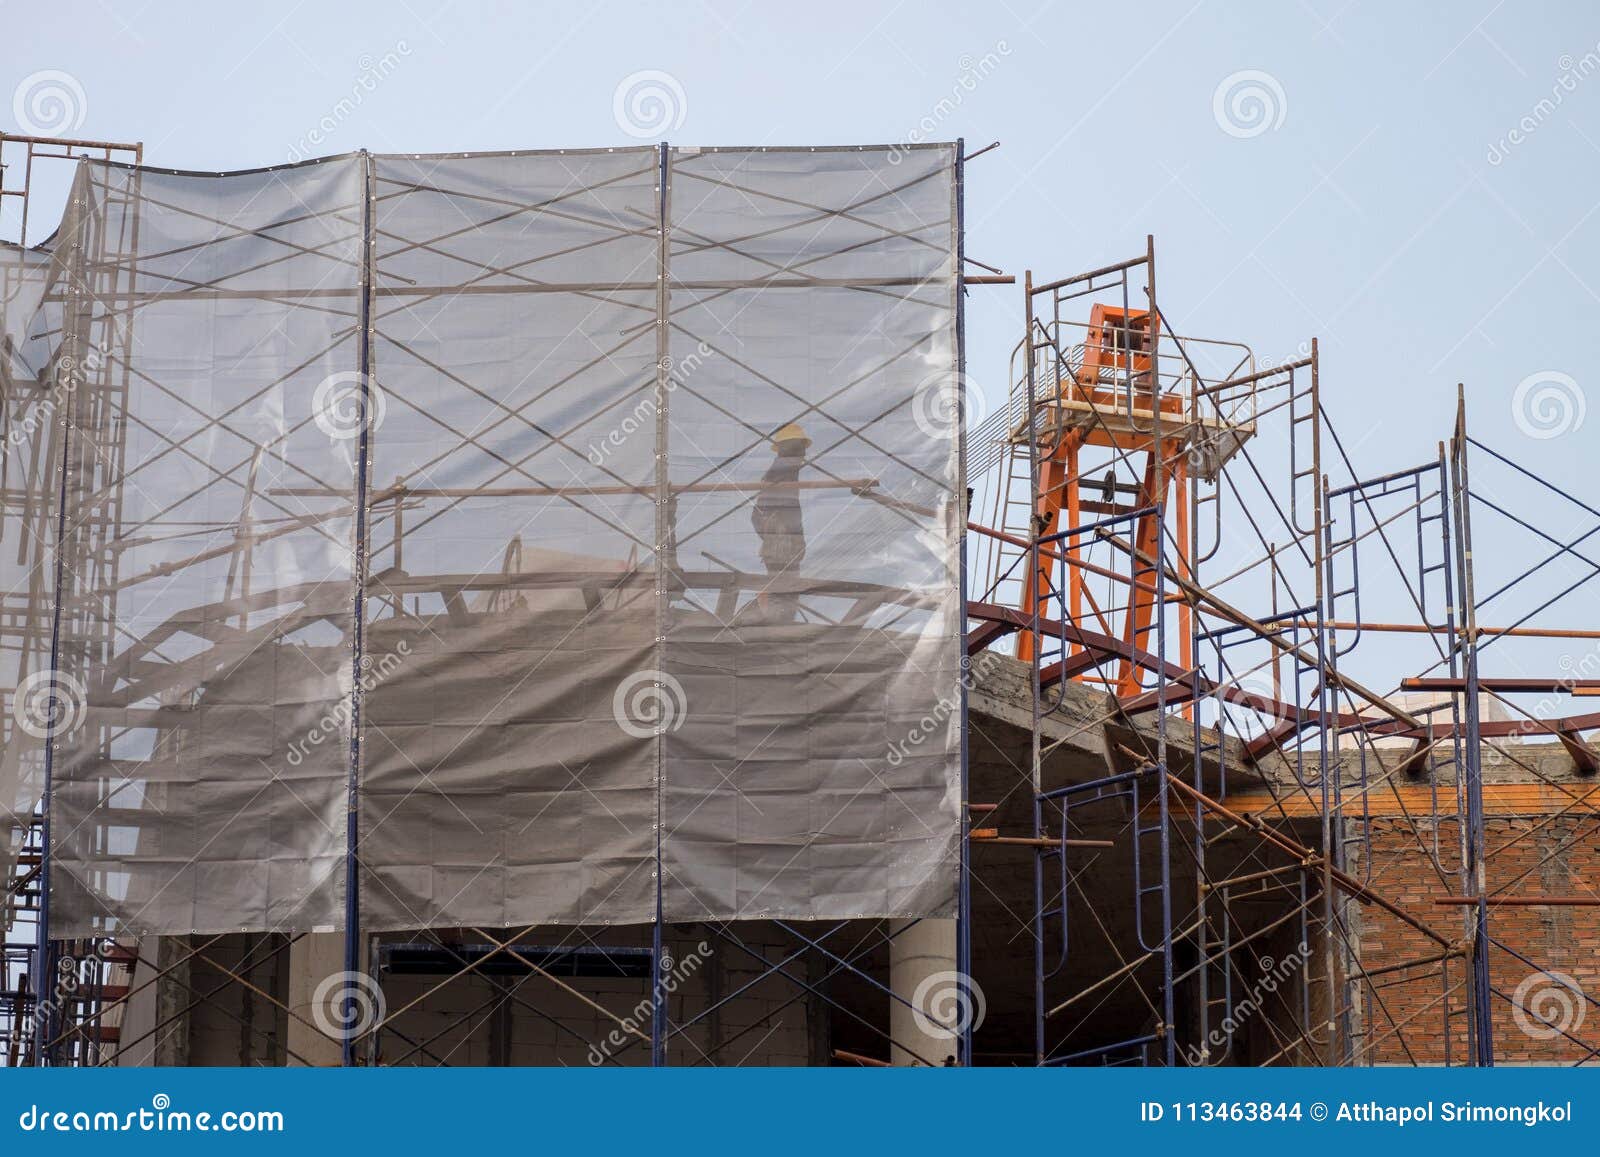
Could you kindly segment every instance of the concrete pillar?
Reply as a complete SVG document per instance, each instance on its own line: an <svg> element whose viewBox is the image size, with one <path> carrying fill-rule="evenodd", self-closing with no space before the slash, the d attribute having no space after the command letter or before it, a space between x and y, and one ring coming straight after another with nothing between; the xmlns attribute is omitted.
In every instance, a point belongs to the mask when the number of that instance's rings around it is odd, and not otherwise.
<svg viewBox="0 0 1600 1157"><path fill-rule="evenodd" d="M344 955L345 939L343 932L307 934L294 941L289 947L289 978L287 1003L291 1011L287 1026L287 1065L339 1066L342 1062L342 1042L312 1028L312 1024L334 1028L336 1024L327 1008L318 1008L314 997L323 981L345 971Z"/></svg>
<svg viewBox="0 0 1600 1157"><path fill-rule="evenodd" d="M120 1022L121 1040L115 1055L115 1064L128 1067L157 1065L157 1040L168 1041L181 1037L186 1041L186 1028L171 1021L158 1030L158 1004L170 1015L173 1010L170 999L163 999L174 986L170 977L152 978L151 971L160 967L163 960L171 964L170 938L146 937L129 942L135 947L139 962L133 966L131 984L135 989L125 1002Z"/></svg>
<svg viewBox="0 0 1600 1157"><path fill-rule="evenodd" d="M966 1004L957 984L956 961L956 921L952 919L890 920L890 986L894 994L916 1007L908 1007L899 1000L890 1001L891 1062L896 1065L943 1064L956 1054L958 1034L939 1028L939 1024L954 1024Z"/></svg>
<svg viewBox="0 0 1600 1157"><path fill-rule="evenodd" d="M161 937L156 940L156 964L163 977L156 984L156 1023L160 1026L157 1030L150 1064L166 1067L186 1067L190 1064L191 1046L191 1028L195 998L191 991L193 986L192 948L189 937Z"/></svg>

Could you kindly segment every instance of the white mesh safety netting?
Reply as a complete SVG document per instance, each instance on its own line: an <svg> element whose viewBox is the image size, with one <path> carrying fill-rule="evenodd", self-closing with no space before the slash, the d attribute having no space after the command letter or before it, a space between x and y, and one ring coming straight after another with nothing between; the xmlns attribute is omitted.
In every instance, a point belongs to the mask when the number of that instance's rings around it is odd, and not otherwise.
<svg viewBox="0 0 1600 1157"><path fill-rule="evenodd" d="M61 231L45 250L3 250L6 450L3 797L15 849L49 776L51 935L342 928L351 826L360 924L366 930L654 921L752 919L950 915L958 867L961 673L957 156L950 145L906 149L638 149L448 156L348 156L258 172L202 176L84 162Z"/></svg>

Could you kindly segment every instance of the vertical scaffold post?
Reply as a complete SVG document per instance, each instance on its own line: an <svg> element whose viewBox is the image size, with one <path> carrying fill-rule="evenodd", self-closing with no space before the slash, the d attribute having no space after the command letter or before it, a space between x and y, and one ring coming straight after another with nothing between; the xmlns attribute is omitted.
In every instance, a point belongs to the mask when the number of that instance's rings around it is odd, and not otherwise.
<svg viewBox="0 0 1600 1157"><path fill-rule="evenodd" d="M1168 1069L1176 1065L1176 1042L1171 862L1171 804L1169 796L1167 739L1166 678L1164 665L1156 664L1157 754L1156 769L1160 818L1161 911L1163 967L1163 1039L1164 1062ZM1157 535L1154 561L1155 623L1158 647L1165 636L1166 600L1165 565L1165 537L1163 532ZM1164 527L1165 501L1157 504L1155 517L1158 527ZM1139 850L1135 841L1135 856Z"/></svg>
<svg viewBox="0 0 1600 1157"><path fill-rule="evenodd" d="M658 245L655 406L656 552L656 660L658 672L663 666L662 654L667 626L669 537L673 532L670 520L670 477L668 457L668 421L670 348L669 305L669 210L670 146L663 141L658 148ZM665 731L659 727L656 737L655 864L652 874L655 894L651 963L651 1065L658 1068L667 1064L668 1008L663 972L668 960L664 943L663 914L663 783Z"/></svg>
<svg viewBox="0 0 1600 1157"><path fill-rule="evenodd" d="M1033 279L1031 270L1024 271L1024 332L1023 347L1029 475L1029 526L1027 560L1030 574L1038 576L1041 556L1040 541L1042 530L1037 517L1040 475L1038 448L1034 346ZM1031 835L1037 847L1044 836L1043 778L1041 769L1039 639L1041 590L1035 590L1030 606L1023 608L1034 644L1029 648L1031 713L1029 770L1033 795ZM1044 942L1043 929L1044 866L1042 853L1034 855L1035 930L1034 947L1035 1064L1042 1064L1045 1058Z"/></svg>
<svg viewBox="0 0 1600 1157"><path fill-rule="evenodd" d="M62 612L67 575L68 500L71 491L72 432L78 424L82 391L68 391L65 418L61 424L61 460L53 567L49 672L50 701L44 745L40 803L40 846L39 901L34 959L34 1062L41 1067L51 1064L57 1021L54 997L56 968L51 956L52 801L63 714L55 698L62 694ZM62 326L63 348L52 369L65 365L83 366L87 311L84 252L87 232L83 214L87 204L87 161L78 165L63 232L69 258L66 268L66 303Z"/></svg>
<svg viewBox="0 0 1600 1157"><path fill-rule="evenodd" d="M1338 693L1329 686L1336 661L1331 633L1336 586L1332 579L1333 553L1331 546L1331 480L1319 470L1314 475L1317 528L1314 538L1314 604L1318 609L1314 651L1316 664L1318 788L1320 799L1320 880L1323 935L1323 964L1326 1038L1323 1065L1333 1067L1340 1061L1338 1019L1341 1000L1336 926L1338 908L1332 876L1337 849L1343 845L1343 819L1340 807L1343 769L1339 743L1329 741L1327 720L1338 712ZM1309 1039L1316 1041L1314 1030Z"/></svg>
<svg viewBox="0 0 1600 1157"><path fill-rule="evenodd" d="M365 604L364 596L367 573L367 500L370 463L370 421L373 330L372 294L375 271L375 246L373 157L365 150L360 151L362 200L357 338L360 407L355 472L353 571L352 674L346 828L344 969L348 975L359 972L361 963L358 847L361 750L361 726ZM360 1021L356 1005L358 986L348 982L339 989L348 1006L339 1010L337 1023L349 1027ZM341 1062L346 1067L356 1064L356 1035L346 1031L342 1039Z"/></svg>
<svg viewBox="0 0 1600 1157"><path fill-rule="evenodd" d="M1342 999L1338 953L1338 913L1333 876L1335 853L1343 837L1343 819L1339 809L1342 771L1337 742L1330 744L1327 720L1338 705L1337 694L1329 685L1330 652L1329 633L1335 587L1327 572L1333 563L1325 529L1329 522L1329 480L1321 468L1321 436L1320 375L1318 340L1312 338L1310 358L1310 422L1312 431L1311 466L1313 525L1310 532L1313 544L1313 604L1317 609L1315 648L1317 703L1320 722L1317 729L1320 805L1320 821L1324 996L1326 1004L1324 1065L1337 1066L1341 1061L1340 1023Z"/></svg>
<svg viewBox="0 0 1600 1157"><path fill-rule="evenodd" d="M1153 234L1147 236L1146 262L1148 323L1146 327L1152 418L1152 453L1156 500L1154 517L1156 528L1153 559L1155 640L1153 650L1161 654L1165 648L1166 595L1165 584L1166 527L1165 448L1163 438L1159 349L1160 333ZM1176 1065L1176 1044L1173 929L1171 887L1171 836L1169 786L1167 779L1167 739L1166 678L1163 664L1156 664L1157 781L1160 833L1161 906L1163 973L1162 1043L1165 1066L1170 1068ZM1137 598L1138 555L1130 560L1135 582L1130 587L1130 604ZM1128 639L1135 648L1140 643L1136 633Z"/></svg>
<svg viewBox="0 0 1600 1157"><path fill-rule="evenodd" d="M957 469L954 499L958 570L959 615L964 616L968 597L967 551L966 408L964 273L965 259L964 230L964 139L957 138L954 157L955 261L954 280L955 337ZM971 680L964 647L965 625L962 621L960 634L963 641L958 683L960 725L958 815L960 837L957 890L956 967L964 985L973 984L970 947L971 920L969 822L968 690ZM969 1068L973 1063L973 1017L962 1015L957 1053L958 1065ZM972 1008L970 992L961 1008Z"/></svg>
<svg viewBox="0 0 1600 1157"><path fill-rule="evenodd" d="M1455 587L1457 581L1454 531L1456 499L1453 482L1453 461L1443 441L1438 444L1437 467L1441 500L1441 526L1445 616L1447 675L1453 679L1460 677L1459 620ZM1460 769L1464 767L1459 704L1452 714L1451 742L1451 761L1456 769L1455 795L1459 877L1463 895L1470 895L1472 887L1465 783ZM1446 1068L1452 1066L1454 1051L1454 1033L1447 1030L1444 1035L1443 1063ZM1441 985L1448 994L1451 988L1449 958L1441 961ZM1465 928L1470 930L1476 919L1476 914L1464 908L1462 913ZM1476 1027L1469 1025L1469 1035L1476 1040ZM1475 1049L1469 1047L1468 1054L1475 1057Z"/></svg>
<svg viewBox="0 0 1600 1157"><path fill-rule="evenodd" d="M1485 1068L1494 1066L1489 959L1489 937L1482 793L1478 647L1472 548L1464 386L1458 384L1458 406L1452 454L1458 581L1461 603L1459 649L1464 680L1462 763L1458 771L1465 779L1467 879L1474 899L1469 1019L1475 1063Z"/></svg>

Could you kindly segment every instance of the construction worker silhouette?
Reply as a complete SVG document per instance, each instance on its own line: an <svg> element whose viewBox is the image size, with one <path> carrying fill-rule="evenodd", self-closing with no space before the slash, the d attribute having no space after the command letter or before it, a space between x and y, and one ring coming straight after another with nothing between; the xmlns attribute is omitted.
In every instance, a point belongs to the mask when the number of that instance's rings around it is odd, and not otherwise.
<svg viewBox="0 0 1600 1157"><path fill-rule="evenodd" d="M752 510L752 524L760 540L760 558L770 577L776 579L794 579L807 553L799 490L796 484L811 441L797 423L790 423L777 430L770 441L776 456L762 478L762 488ZM757 597L757 606L767 622L793 622L799 613L798 594L779 591L767 591Z"/></svg>

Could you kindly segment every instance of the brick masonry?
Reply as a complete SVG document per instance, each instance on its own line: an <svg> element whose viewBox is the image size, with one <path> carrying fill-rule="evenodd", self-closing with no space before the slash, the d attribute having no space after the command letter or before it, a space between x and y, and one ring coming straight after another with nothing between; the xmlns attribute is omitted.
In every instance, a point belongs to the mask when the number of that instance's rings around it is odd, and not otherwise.
<svg viewBox="0 0 1600 1157"><path fill-rule="evenodd" d="M1600 907L1491 906L1490 934L1533 965L1497 947L1490 952L1494 1056L1500 1064L1573 1064L1600 1043L1600 991ZM1469 1055L1463 960L1450 961L1447 982L1438 963L1382 975L1360 1010L1365 1047L1372 1063L1465 1063ZM1486 875L1488 892L1507 895L1600 895L1600 817L1584 810L1566 818L1543 815L1489 817L1486 821ZM1370 857L1374 885L1393 901L1448 935L1465 936L1468 910L1435 904L1442 897L1461 894L1458 826L1453 818L1438 825L1435 860L1435 829L1423 820L1379 819L1372 822ZM1436 954L1438 948L1428 939L1377 908L1359 908L1359 954L1365 969L1377 969ZM1541 970L1569 977L1583 994L1541 974ZM1539 1015L1564 1027L1575 1042L1539 1020Z"/></svg>

